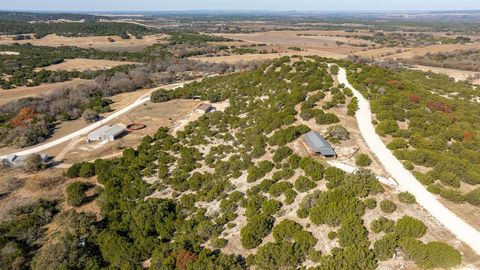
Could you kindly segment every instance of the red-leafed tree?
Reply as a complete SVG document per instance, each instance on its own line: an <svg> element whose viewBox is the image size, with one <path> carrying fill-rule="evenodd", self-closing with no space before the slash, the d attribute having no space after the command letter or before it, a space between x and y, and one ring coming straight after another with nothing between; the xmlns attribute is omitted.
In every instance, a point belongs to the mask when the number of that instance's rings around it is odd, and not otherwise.
<svg viewBox="0 0 480 270"><path fill-rule="evenodd" d="M192 263L196 261L197 259L197 255L188 251L184 249L181 249L178 253L176 257L176 267L181 270L186 270L189 263Z"/></svg>
<svg viewBox="0 0 480 270"><path fill-rule="evenodd" d="M421 99L420 96L416 95L411 95L407 98L413 103L419 103Z"/></svg>
<svg viewBox="0 0 480 270"><path fill-rule="evenodd" d="M437 111L446 112L444 113L449 113L453 112L453 107L449 105L439 101L428 101L426 104L426 106L432 110Z"/></svg>
<svg viewBox="0 0 480 270"><path fill-rule="evenodd" d="M464 140L469 141L473 139L474 135L472 131L468 131L468 130L464 132Z"/></svg>
<svg viewBox="0 0 480 270"><path fill-rule="evenodd" d="M405 84L403 82L396 80L390 80L386 83L390 86L401 90L405 89Z"/></svg>
<svg viewBox="0 0 480 270"><path fill-rule="evenodd" d="M23 126L34 119L35 118L37 114L35 108L31 107L23 107L19 112L14 118L9 121L10 126L14 128L19 126Z"/></svg>

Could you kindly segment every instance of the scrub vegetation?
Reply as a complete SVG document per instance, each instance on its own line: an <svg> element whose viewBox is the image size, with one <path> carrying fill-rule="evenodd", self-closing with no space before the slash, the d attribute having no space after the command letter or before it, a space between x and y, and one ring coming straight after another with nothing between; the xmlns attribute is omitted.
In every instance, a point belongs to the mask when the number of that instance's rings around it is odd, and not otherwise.
<svg viewBox="0 0 480 270"><path fill-rule="evenodd" d="M375 115L376 132L389 139L388 147L392 150L397 158L404 161L407 168L412 170L417 179L427 186L428 190L448 200L458 203L468 203L475 206L480 206L480 169L478 165L480 154L476 150L480 145L479 122L480 108L478 104L479 97L478 90L468 82L457 83L446 76L406 70L393 71L375 66L366 66L362 65L358 72L350 72L349 78L356 88L362 91L364 96L370 99L372 111ZM468 185L472 187L469 191L463 191L461 185Z"/></svg>
<svg viewBox="0 0 480 270"><path fill-rule="evenodd" d="M365 224L364 215L376 206L375 199L387 192L367 168L350 175L328 166L319 158L299 156L292 146L308 128L298 124L299 115L294 106L308 101L307 96L332 91L332 79L323 58L292 60L286 57L260 66L252 71L205 79L168 92L168 99L200 97L204 100L229 101L230 106L224 110L207 113L174 134L162 127L153 136L145 136L138 147L125 149L121 157L74 165L66 174L72 178L94 176L100 185L95 203L100 207L100 222L90 215L67 211L57 215L55 202L41 201L28 208L17 210L14 220L0 225L2 254L8 251L8 259L1 262L7 269L17 265L40 269L47 267L89 269L112 268L135 269L145 267L152 269L292 269L308 265L308 269L376 269L381 261L393 259L395 253L403 253L420 267L452 267L461 263L461 254L448 244L420 240L429 230L421 220L406 216L376 221L375 229L370 230ZM74 181L67 190L71 205L83 204L86 186ZM54 234L46 234L46 224L65 224ZM318 233L327 235L331 244L320 243ZM385 200L380 200L380 207L384 210ZM337 126L342 138L347 135ZM314 78L315 84L305 84Z"/></svg>

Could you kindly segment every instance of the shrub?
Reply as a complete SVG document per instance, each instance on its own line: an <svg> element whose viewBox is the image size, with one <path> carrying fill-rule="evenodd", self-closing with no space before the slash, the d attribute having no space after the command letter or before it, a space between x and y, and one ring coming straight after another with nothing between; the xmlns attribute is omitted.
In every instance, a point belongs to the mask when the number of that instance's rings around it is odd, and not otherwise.
<svg viewBox="0 0 480 270"><path fill-rule="evenodd" d="M361 218L355 214L349 214L342 220L341 225L337 232L337 236L339 243L342 247L347 247L353 245L358 245L363 246L363 244L367 245L368 241L368 232L363 223Z"/></svg>
<svg viewBox="0 0 480 270"><path fill-rule="evenodd" d="M305 192L316 187L316 186L315 182L304 176L301 176L297 178L294 185L296 190L300 192Z"/></svg>
<svg viewBox="0 0 480 270"><path fill-rule="evenodd" d="M272 159L275 163L279 163L280 162L291 155L293 151L288 147L286 146L281 146L283 147L279 147L277 151L275 153Z"/></svg>
<svg viewBox="0 0 480 270"><path fill-rule="evenodd" d="M277 197L284 193L288 190L291 190L293 186L291 183L287 182L277 182L271 186L269 190L269 194L274 197Z"/></svg>
<svg viewBox="0 0 480 270"><path fill-rule="evenodd" d="M100 121L100 117L97 113L90 109L83 110L82 117L85 121L85 122L90 123L97 122L99 119Z"/></svg>
<svg viewBox="0 0 480 270"><path fill-rule="evenodd" d="M307 157L302 159L299 164L301 169L305 172L306 175L310 177L315 181L321 180L323 177L324 170L324 166L319 162L311 157Z"/></svg>
<svg viewBox="0 0 480 270"><path fill-rule="evenodd" d="M264 161L260 161L258 164L258 168L257 166L252 166L248 168L248 171L247 182L254 182L263 177L269 172L273 169L274 165L272 162L265 160Z"/></svg>
<svg viewBox="0 0 480 270"><path fill-rule="evenodd" d="M415 168L412 162L408 161L404 161L403 164L406 169L411 171L415 169Z"/></svg>
<svg viewBox="0 0 480 270"><path fill-rule="evenodd" d="M218 249L222 248L226 246L228 242L226 239L222 238L221 238L216 237L211 239L211 244L213 248L218 248Z"/></svg>
<svg viewBox="0 0 480 270"><path fill-rule="evenodd" d="M264 201L262 205L262 212L266 214L267 215L273 215L277 213L281 208L282 207L282 203L276 200L272 199L270 200Z"/></svg>
<svg viewBox="0 0 480 270"><path fill-rule="evenodd" d="M347 106L347 115L352 116L354 116L357 110L359 109L358 100L356 97L353 97L350 102Z"/></svg>
<svg viewBox="0 0 480 270"><path fill-rule="evenodd" d="M460 264L461 262L461 254L455 249L449 245L441 242L429 242L428 244L424 244L420 241L416 239L407 237L399 240L399 245L412 259L418 266L429 269L432 268L451 268Z"/></svg>
<svg viewBox="0 0 480 270"><path fill-rule="evenodd" d="M392 220L388 219L384 217L380 217L372 222L370 226L372 231L376 233L384 232L387 233L393 232L395 227L395 222Z"/></svg>
<svg viewBox="0 0 480 270"><path fill-rule="evenodd" d="M310 218L313 223L318 224L326 224L332 226L337 226L344 218L350 214L355 214L360 216L364 215L365 207L359 200L343 190L339 188L320 193L316 201L315 205L310 211Z"/></svg>
<svg viewBox="0 0 480 270"><path fill-rule="evenodd" d="M471 204L475 206L480 206L480 188L477 188L469 192L465 195L465 201L466 201Z"/></svg>
<svg viewBox="0 0 480 270"><path fill-rule="evenodd" d="M372 161L369 157L368 155L362 153L358 155L357 156L355 162L357 166L365 167L371 165Z"/></svg>
<svg viewBox="0 0 480 270"><path fill-rule="evenodd" d="M396 121L392 120L385 120L379 122L376 127L376 130L379 135L384 136L387 134L392 134L398 131L398 125Z"/></svg>
<svg viewBox="0 0 480 270"><path fill-rule="evenodd" d="M398 149L407 148L408 146L408 144L404 139L396 138L392 140L387 146L390 150L394 150Z"/></svg>
<svg viewBox="0 0 480 270"><path fill-rule="evenodd" d="M327 133L328 137L338 141L351 139L350 138L350 134L349 133L343 126L339 125L336 125L332 126L327 129Z"/></svg>
<svg viewBox="0 0 480 270"><path fill-rule="evenodd" d="M305 255L300 253L294 244L290 242L280 242L278 243L268 243L264 245L259 248L257 254L254 258L254 264L256 265L255 269L294 269L305 260Z"/></svg>
<svg viewBox="0 0 480 270"><path fill-rule="evenodd" d="M167 90L164 89L160 89L153 92L152 93L150 99L153 103L159 103L169 101L171 98L168 93Z"/></svg>
<svg viewBox="0 0 480 270"><path fill-rule="evenodd" d="M305 125L301 125L299 126L292 126L275 131L275 132L269 140L269 144L272 145L278 145L282 146L294 140L303 134L304 134L311 130L306 126Z"/></svg>
<svg viewBox="0 0 480 270"><path fill-rule="evenodd" d="M252 249L258 246L262 242L263 238L269 234L273 226L274 222L274 218L270 216L263 214L258 214L260 215L253 216L244 228L241 229L241 238L242 246L247 249Z"/></svg>
<svg viewBox="0 0 480 270"><path fill-rule="evenodd" d="M395 204L391 201L387 199L380 201L380 207L383 212L388 213L393 213L396 209L397 208Z"/></svg>
<svg viewBox="0 0 480 270"><path fill-rule="evenodd" d="M328 181L327 186L330 189L332 189L340 185L344 180L346 176L346 173L340 169L339 169L335 167L329 167L325 169L325 180Z"/></svg>
<svg viewBox="0 0 480 270"><path fill-rule="evenodd" d="M338 117L335 114L331 113L324 113L316 116L315 119L316 123L320 125L325 125L337 123L340 121Z"/></svg>
<svg viewBox="0 0 480 270"><path fill-rule="evenodd" d="M416 201L415 197L412 194L408 192L400 192L398 195L400 202L411 204L415 203Z"/></svg>
<svg viewBox="0 0 480 270"><path fill-rule="evenodd" d="M40 170L45 168L45 166L44 162L42 158L39 154L29 154L25 159L22 166L23 170L27 172L32 172Z"/></svg>
<svg viewBox="0 0 480 270"><path fill-rule="evenodd" d="M408 237L419 238L426 234L427 227L423 222L419 220L409 216L404 216L398 220L397 221L395 228L395 232L399 235L403 237Z"/></svg>
<svg viewBox="0 0 480 270"><path fill-rule="evenodd" d="M330 67L330 71L332 75L338 75L339 71L339 67L337 65L333 65Z"/></svg>
<svg viewBox="0 0 480 270"><path fill-rule="evenodd" d="M377 204L377 202L375 198L368 198L363 201L363 202L365 206L369 209L372 209L376 208Z"/></svg>
<svg viewBox="0 0 480 270"><path fill-rule="evenodd" d="M68 168L66 175L71 178L79 177L83 177L85 178L90 177L95 175L95 168L94 164L86 162L82 162L80 163L76 163L72 165L72 166Z"/></svg>
<svg viewBox="0 0 480 270"><path fill-rule="evenodd" d="M68 205L76 207L82 205L85 201L86 197L85 192L89 187L87 183L79 181L76 181L70 184L69 184L66 190L67 192L67 203Z"/></svg>
<svg viewBox="0 0 480 270"><path fill-rule="evenodd" d="M95 175L95 168L93 164L92 163L84 162L80 168L79 172L79 176L85 178L91 177Z"/></svg>
<svg viewBox="0 0 480 270"><path fill-rule="evenodd" d="M397 248L398 244L397 236L394 234L386 234L385 236L375 242L373 248L375 254L378 259L382 261L388 260L392 258L395 253L395 249Z"/></svg>
<svg viewBox="0 0 480 270"><path fill-rule="evenodd" d="M277 241L287 240L292 240L297 232L302 230L303 228L300 224L294 221L288 219L284 219L274 227L272 231L274 239Z"/></svg>

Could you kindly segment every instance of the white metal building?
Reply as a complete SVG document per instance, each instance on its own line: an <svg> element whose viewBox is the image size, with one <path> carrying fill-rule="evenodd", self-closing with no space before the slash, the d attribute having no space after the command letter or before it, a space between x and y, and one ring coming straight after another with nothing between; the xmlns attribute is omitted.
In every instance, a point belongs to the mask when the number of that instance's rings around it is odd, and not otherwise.
<svg viewBox="0 0 480 270"><path fill-rule="evenodd" d="M18 155L14 154L8 156L2 160L4 165L8 166L9 167L19 167L24 165L25 161L29 155ZM47 162L49 158L49 156L45 154L39 154L40 157L43 163Z"/></svg>
<svg viewBox="0 0 480 270"><path fill-rule="evenodd" d="M107 125L99 128L95 130L88 134L87 139L89 141L101 141L106 140L113 141L120 135L126 131L125 127L121 125Z"/></svg>

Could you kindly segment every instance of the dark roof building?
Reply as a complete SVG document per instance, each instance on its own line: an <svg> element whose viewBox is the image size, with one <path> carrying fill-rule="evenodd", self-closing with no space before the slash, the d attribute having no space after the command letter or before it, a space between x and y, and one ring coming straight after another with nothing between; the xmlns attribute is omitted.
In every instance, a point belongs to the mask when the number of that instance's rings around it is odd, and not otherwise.
<svg viewBox="0 0 480 270"><path fill-rule="evenodd" d="M311 131L306 134L305 133L304 139L307 149L313 154L320 154L326 157L336 157L336 153L329 143L317 132L313 131Z"/></svg>
<svg viewBox="0 0 480 270"><path fill-rule="evenodd" d="M195 110L200 113L206 113L210 112L213 108L214 107L210 104L206 103L203 103L198 106L197 106Z"/></svg>

